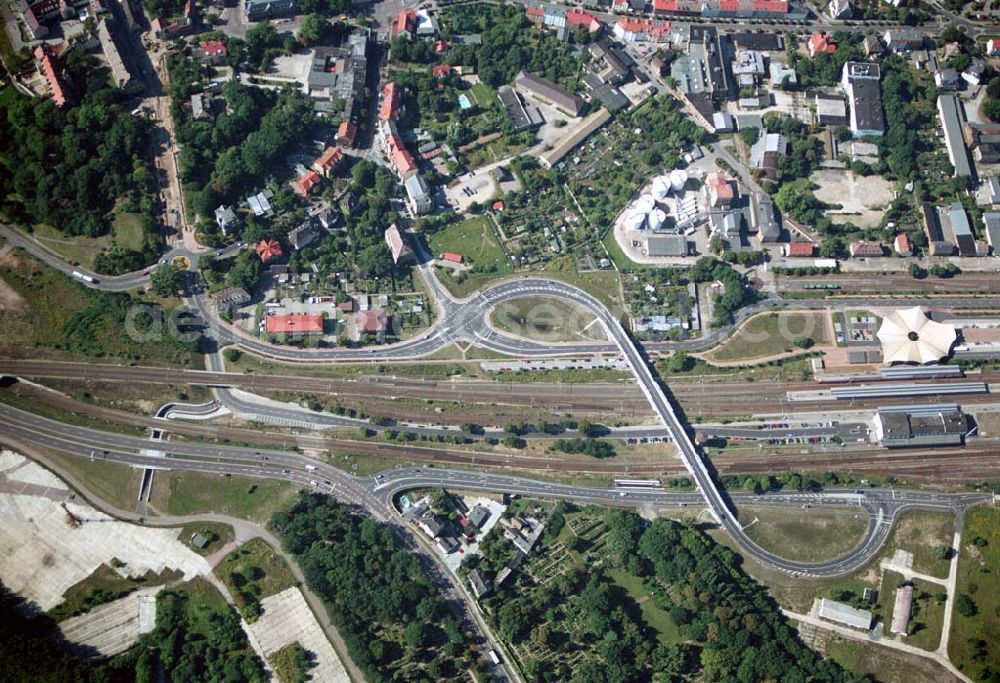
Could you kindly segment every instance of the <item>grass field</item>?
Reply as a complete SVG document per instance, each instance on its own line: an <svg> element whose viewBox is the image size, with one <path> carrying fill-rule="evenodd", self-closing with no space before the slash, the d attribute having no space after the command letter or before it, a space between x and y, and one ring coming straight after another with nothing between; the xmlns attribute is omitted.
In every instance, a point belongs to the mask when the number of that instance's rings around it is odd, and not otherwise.
<svg viewBox="0 0 1000 683"><path fill-rule="evenodd" d="M174 515L185 515L203 513L220 513L263 523L276 511L287 506L295 495L298 488L291 483L237 476L228 477L199 473L160 472L154 479L153 489L150 501L155 509Z"/></svg>
<svg viewBox="0 0 1000 683"><path fill-rule="evenodd" d="M148 430L139 427L107 421L98 417L75 413L61 407L52 405L44 400L46 393L42 393L41 398L30 390L21 390L21 385L15 385L8 388L0 389L0 402L32 413L70 424L137 436L148 435Z"/></svg>
<svg viewBox="0 0 1000 683"><path fill-rule="evenodd" d="M909 633L904 640L907 644L931 651L936 650L940 642L945 607L946 589L942 586L928 582L913 581L914 596L909 627ZM879 597L879 604L881 608L879 615L881 621L885 626L885 634L889 637L897 589L904 580L903 576L897 573L886 571L883 576Z"/></svg>
<svg viewBox="0 0 1000 683"><path fill-rule="evenodd" d="M215 614L224 615L230 608L225 598L215 586L206 579L201 577L197 577L176 587L188 596L187 611L193 631L206 636L213 632L213 627L208 618Z"/></svg>
<svg viewBox="0 0 1000 683"><path fill-rule="evenodd" d="M93 237L69 236L47 225L37 223L33 228L32 236L40 243L74 265L82 265L88 268L93 268L95 258L105 249L110 246L112 241L110 236Z"/></svg>
<svg viewBox="0 0 1000 683"><path fill-rule="evenodd" d="M939 683L943 680L949 680L950 676L940 665L931 660L886 648L875 643L843 639L837 636L830 636L825 648L825 654L852 671L868 674L881 683Z"/></svg>
<svg viewBox="0 0 1000 683"><path fill-rule="evenodd" d="M766 586L773 597L785 608L800 612L808 612L814 597L832 597L843 589L861 596L865 587L878 588L881 577L880 561L892 556L897 548L914 553L914 570L927 572L926 565L918 565L917 557L930 556L931 549L940 543L938 539L946 537L950 544L950 531L942 531L946 528L945 518L950 514L918 510L905 513L896 522L897 526L881 552L864 567L850 575L828 579L813 580L794 577L748 558L744 559L745 570L758 581ZM726 533L710 531L710 535L717 541L732 548L732 541ZM925 527L929 530L927 539L921 538ZM781 548L781 554L786 555L786 548ZM944 525L935 531L935 525ZM751 526L747 533L754 531Z"/></svg>
<svg viewBox="0 0 1000 683"><path fill-rule="evenodd" d="M145 244L145 231L143 225L143 214L122 212L115 215L113 227L114 242L126 249L137 251L141 251Z"/></svg>
<svg viewBox="0 0 1000 683"><path fill-rule="evenodd" d="M493 228L486 217L478 217L451 225L429 236L428 242L432 255L437 258L444 252L454 252L462 255L466 266L471 266L470 270L454 271L450 268L439 268L438 273L442 281L455 296L464 297L511 273L512 269L498 240Z"/></svg>
<svg viewBox="0 0 1000 683"><path fill-rule="evenodd" d="M739 515L741 523L748 526L746 531L750 538L767 550L777 553L786 559L807 562L817 562L834 558L849 552L863 537L867 528L867 516L856 509L825 507L793 513L766 508L740 508Z"/></svg>
<svg viewBox="0 0 1000 683"><path fill-rule="evenodd" d="M707 354L709 360L722 361L753 360L787 352L802 350L793 343L797 337L810 337L816 345L829 344L826 313L807 313L789 312L780 314L770 313L761 314L751 318L738 328L724 343Z"/></svg>
<svg viewBox="0 0 1000 683"><path fill-rule="evenodd" d="M887 542L886 547L889 555L897 548L913 553L913 570L940 578L947 578L950 568L950 561L938 559L934 556L934 550L939 546L951 546L953 542L955 515L949 512L909 511L899 517Z"/></svg>
<svg viewBox="0 0 1000 683"><path fill-rule="evenodd" d="M296 584L294 577L285 560L267 543L261 539L255 538L228 554L214 570L216 574L227 586L240 612L252 620L259 614L259 603L261 599L274 595Z"/></svg>
<svg viewBox="0 0 1000 683"><path fill-rule="evenodd" d="M544 341L563 342L602 340L606 339L602 325L596 322L595 316L585 308L562 299L541 297L526 297L501 303L492 313L491 321L499 330L516 335Z"/></svg>
<svg viewBox="0 0 1000 683"><path fill-rule="evenodd" d="M142 470L123 465L99 461L92 461L77 457L61 455L45 451L46 457L74 478L84 487L102 500L119 509L134 510L137 501L142 474Z"/></svg>
<svg viewBox="0 0 1000 683"><path fill-rule="evenodd" d="M216 522L197 522L186 525L182 528L178 539L196 553L204 556L215 552L234 539L234 530L229 524ZM193 545L192 539L195 534L200 534L209 539L209 543L203 548L198 548Z"/></svg>
<svg viewBox="0 0 1000 683"><path fill-rule="evenodd" d="M956 666L974 680L986 680L1000 672L1000 641L995 637L1000 631L1000 581L995 577L1000 570L1000 510L990 507L976 507L966 514L962 535L962 546L960 550L957 583L957 596L968 595L976 608L971 616L962 615L956 608L954 613L949 644L949 656Z"/></svg>
<svg viewBox="0 0 1000 683"><path fill-rule="evenodd" d="M127 295L90 290L63 274L44 266L37 260L20 251L13 251L0 259L0 277L20 299L16 306L0 309L0 327L4 332L0 345L0 352L10 357L71 356L108 357L123 358L139 363L156 365L191 366L193 362L191 351L177 338L166 332L159 334L146 326L150 314L160 312L155 308L148 308L133 318L132 332L141 332L143 336L131 335L127 324L132 306L141 302Z"/></svg>

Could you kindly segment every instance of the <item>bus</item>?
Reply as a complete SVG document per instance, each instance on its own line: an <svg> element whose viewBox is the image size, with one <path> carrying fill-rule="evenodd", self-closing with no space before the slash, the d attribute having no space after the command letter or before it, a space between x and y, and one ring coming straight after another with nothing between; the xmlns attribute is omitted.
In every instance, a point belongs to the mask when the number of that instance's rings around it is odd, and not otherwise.
<svg viewBox="0 0 1000 683"><path fill-rule="evenodd" d="M500 665L500 660L497 654L493 649L488 652L488 657L493 665Z"/></svg>
<svg viewBox="0 0 1000 683"><path fill-rule="evenodd" d="M661 488L661 482L657 479L642 480L638 479L615 479L613 483L615 488L627 488L650 489Z"/></svg>
<svg viewBox="0 0 1000 683"><path fill-rule="evenodd" d="M74 270L72 273L72 276L82 280L89 283L94 283L97 281L93 277Z"/></svg>

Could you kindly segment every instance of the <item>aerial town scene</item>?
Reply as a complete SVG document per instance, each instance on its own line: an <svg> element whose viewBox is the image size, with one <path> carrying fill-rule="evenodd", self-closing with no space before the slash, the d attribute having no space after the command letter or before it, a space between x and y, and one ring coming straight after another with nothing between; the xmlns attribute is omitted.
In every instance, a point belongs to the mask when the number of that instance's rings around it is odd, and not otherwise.
<svg viewBox="0 0 1000 683"><path fill-rule="evenodd" d="M917 683L1000 682L1000 372L1000 0L0 0L0 682L558 683Z"/></svg>

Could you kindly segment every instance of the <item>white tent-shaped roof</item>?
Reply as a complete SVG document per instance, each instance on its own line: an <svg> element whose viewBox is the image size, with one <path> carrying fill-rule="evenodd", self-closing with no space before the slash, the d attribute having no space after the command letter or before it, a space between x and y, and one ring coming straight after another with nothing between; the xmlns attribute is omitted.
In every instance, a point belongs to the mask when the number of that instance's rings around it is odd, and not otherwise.
<svg viewBox="0 0 1000 683"><path fill-rule="evenodd" d="M668 195L672 189L670 177L665 174L664 175L656 176L652 181L650 193L656 201L663 201Z"/></svg>
<svg viewBox="0 0 1000 683"><path fill-rule="evenodd" d="M628 210L624 218L624 226L629 230L639 230L643 229L646 218L646 213L638 210L633 207Z"/></svg>
<svg viewBox="0 0 1000 683"><path fill-rule="evenodd" d="M659 208L654 208L647 216L648 227L652 230L659 230L666 219L666 212Z"/></svg>
<svg viewBox="0 0 1000 683"><path fill-rule="evenodd" d="M935 362L948 355L957 335L953 326L930 320L920 307L895 310L885 317L877 335L882 345L884 362L888 364L895 363L916 363L923 364Z"/></svg>
<svg viewBox="0 0 1000 683"><path fill-rule="evenodd" d="M624 218L624 224L627 230L640 230L646 227L647 219L651 225L655 220L652 215L658 210L655 200L650 194L644 194L633 203L626 212ZM662 223L662 219L658 222Z"/></svg>
<svg viewBox="0 0 1000 683"><path fill-rule="evenodd" d="M688 173L680 169L676 169L670 172L670 180L674 193L680 193L684 188L688 179Z"/></svg>

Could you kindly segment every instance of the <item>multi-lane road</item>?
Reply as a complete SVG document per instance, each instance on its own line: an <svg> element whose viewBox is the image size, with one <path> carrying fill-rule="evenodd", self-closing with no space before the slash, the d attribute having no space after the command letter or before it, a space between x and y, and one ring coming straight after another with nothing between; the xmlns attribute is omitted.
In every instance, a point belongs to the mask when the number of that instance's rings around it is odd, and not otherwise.
<svg viewBox="0 0 1000 683"><path fill-rule="evenodd" d="M702 493L655 490L623 490L575 486L470 470L451 470L432 467L416 467L391 470L368 477L355 477L318 459L282 450L178 441L160 441L66 424L0 403L0 434L5 442L29 448L38 447L73 456L134 466L280 479L331 493L346 502L363 507L382 522L396 519L392 497L405 490L421 487L443 487L572 500L583 503L637 507L700 507L705 504ZM731 494L735 504L779 506L826 505L858 505L867 510L870 525L863 541L847 555L826 562L813 564L787 561L753 545L754 557L790 573L806 576L835 576L850 572L868 562L881 547L897 514L904 509L916 508L958 511L989 498L986 494L950 494L929 492L868 489L756 495L740 492Z"/></svg>

